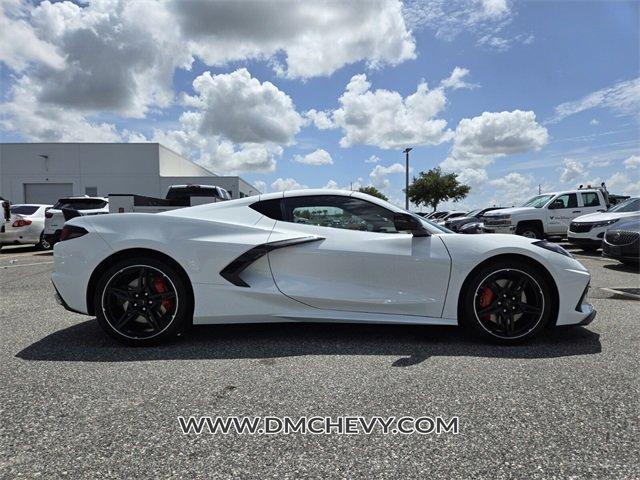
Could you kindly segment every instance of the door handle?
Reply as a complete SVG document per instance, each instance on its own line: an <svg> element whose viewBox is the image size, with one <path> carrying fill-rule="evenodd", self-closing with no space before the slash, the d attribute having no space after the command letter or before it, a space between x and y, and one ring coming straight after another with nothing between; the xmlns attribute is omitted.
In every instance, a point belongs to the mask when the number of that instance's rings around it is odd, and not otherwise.
<svg viewBox="0 0 640 480"><path fill-rule="evenodd" d="M575 210L571 213L581 213L581 210Z"/></svg>

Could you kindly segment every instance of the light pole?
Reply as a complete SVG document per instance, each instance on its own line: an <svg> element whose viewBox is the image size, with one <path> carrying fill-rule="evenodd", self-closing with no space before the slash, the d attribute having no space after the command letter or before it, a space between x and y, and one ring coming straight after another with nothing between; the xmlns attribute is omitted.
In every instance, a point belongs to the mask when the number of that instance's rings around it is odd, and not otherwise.
<svg viewBox="0 0 640 480"><path fill-rule="evenodd" d="M406 154L405 183L405 208L408 212L409 208L409 199L408 195L409 179L409 152L413 149L411 148L404 148L406 149L402 152Z"/></svg>

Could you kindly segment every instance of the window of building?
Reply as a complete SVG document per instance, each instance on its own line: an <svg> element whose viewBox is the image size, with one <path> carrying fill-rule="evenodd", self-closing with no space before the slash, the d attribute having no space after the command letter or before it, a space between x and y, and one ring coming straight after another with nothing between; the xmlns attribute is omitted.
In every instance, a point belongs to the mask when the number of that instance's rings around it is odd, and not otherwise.
<svg viewBox="0 0 640 480"><path fill-rule="evenodd" d="M597 193L593 192L587 192L585 193L581 193L584 206L585 207L595 207L600 205L599 199Z"/></svg>
<svg viewBox="0 0 640 480"><path fill-rule="evenodd" d="M97 196L98 194L98 188L94 186L90 186L92 187L85 187L85 194L89 196Z"/></svg>
<svg viewBox="0 0 640 480"><path fill-rule="evenodd" d="M393 219L393 212L382 207L358 198L327 195L319 196L306 196L286 198L283 200L285 221L334 228L384 233L397 233Z"/></svg>

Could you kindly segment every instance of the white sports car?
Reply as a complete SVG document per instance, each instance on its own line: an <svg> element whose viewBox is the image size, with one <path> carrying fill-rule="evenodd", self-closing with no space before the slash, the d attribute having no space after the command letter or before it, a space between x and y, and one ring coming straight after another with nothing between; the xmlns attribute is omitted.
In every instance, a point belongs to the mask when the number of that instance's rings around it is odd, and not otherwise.
<svg viewBox="0 0 640 480"><path fill-rule="evenodd" d="M59 302L69 310L96 316L103 329L117 339L132 345L148 345L172 337L193 323L202 324L308 321L464 325L491 339L508 343L530 338L549 325L585 325L595 317L595 310L585 300L590 278L588 270L556 244L512 235L487 234L457 235L382 200L358 192L327 190L306 190L275 193L153 214L120 214L79 217L67 222L54 249L55 269L52 278Z"/></svg>

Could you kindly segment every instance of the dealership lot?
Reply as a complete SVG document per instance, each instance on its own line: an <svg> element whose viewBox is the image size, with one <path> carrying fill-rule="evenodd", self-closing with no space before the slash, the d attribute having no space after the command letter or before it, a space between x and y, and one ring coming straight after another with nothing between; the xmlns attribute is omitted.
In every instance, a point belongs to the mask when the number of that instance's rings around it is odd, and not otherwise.
<svg viewBox="0 0 640 480"><path fill-rule="evenodd" d="M499 347L471 339L454 328L316 324L250 325L198 327L178 343L147 349L126 348L105 337L93 319L66 312L53 301L51 283L52 255L29 248L10 247L0 251L0 394L0 477L125 477L158 478L186 476L263 478L340 477L521 478L637 478L640 474L638 412L640 393L638 358L640 303L603 288L639 288L640 275L633 269L595 255L585 255L573 250L592 273L591 299L599 314L589 327L557 330L530 344L514 347ZM177 420L178 415L325 416L353 415L374 416L460 416L460 434L435 436L407 435L288 435L265 436L233 435L182 435Z"/></svg>

